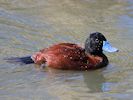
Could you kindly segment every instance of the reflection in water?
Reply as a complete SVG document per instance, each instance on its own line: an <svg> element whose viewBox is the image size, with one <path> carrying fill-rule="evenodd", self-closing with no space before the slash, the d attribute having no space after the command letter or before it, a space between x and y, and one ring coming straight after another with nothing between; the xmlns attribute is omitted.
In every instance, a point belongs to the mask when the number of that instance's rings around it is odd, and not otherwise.
<svg viewBox="0 0 133 100"><path fill-rule="evenodd" d="M110 91L110 86L114 83L108 82L106 82L106 80L103 75L102 70L97 70L99 71L92 71L83 73L84 80L86 84L90 91L88 92L93 93L94 93L97 92L95 93L100 92L106 92Z"/></svg>
<svg viewBox="0 0 133 100"><path fill-rule="evenodd" d="M87 72L81 71L82 72L76 71L77 72L69 71L63 71L50 68L46 69L45 70L45 71L48 70L49 77L51 77L55 79L56 77L58 80L58 77L60 81L64 81L64 83L61 84L64 84L66 82L75 81L76 81L76 79L80 77L81 80L79 81L83 81L85 85L85 88L86 86L88 92L90 93L101 92L109 91L109 85L112 83L106 83L106 81L103 75L102 70L94 71L85 71ZM69 84L71 88L75 88L77 86L75 85L80 86L80 84L82 88L82 86L80 82L76 84L73 86L72 84L72 87L69 83L68 86Z"/></svg>
<svg viewBox="0 0 133 100"><path fill-rule="evenodd" d="M103 92L106 88L106 86L103 86L106 81L101 71L89 71L91 72L86 72L83 74L84 80L87 86L90 90L90 92Z"/></svg>

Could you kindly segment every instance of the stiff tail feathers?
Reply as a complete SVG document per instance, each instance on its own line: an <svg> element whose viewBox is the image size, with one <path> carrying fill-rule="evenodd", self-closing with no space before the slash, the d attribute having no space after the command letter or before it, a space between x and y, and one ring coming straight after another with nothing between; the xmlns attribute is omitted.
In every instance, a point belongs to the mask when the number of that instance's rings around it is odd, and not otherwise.
<svg viewBox="0 0 133 100"><path fill-rule="evenodd" d="M18 64L17 63L22 65L25 64L30 64L34 63L34 62L31 57L32 56L27 56L25 57L16 57L6 58L3 60L7 60L5 61L9 63L13 63L16 64L14 63Z"/></svg>

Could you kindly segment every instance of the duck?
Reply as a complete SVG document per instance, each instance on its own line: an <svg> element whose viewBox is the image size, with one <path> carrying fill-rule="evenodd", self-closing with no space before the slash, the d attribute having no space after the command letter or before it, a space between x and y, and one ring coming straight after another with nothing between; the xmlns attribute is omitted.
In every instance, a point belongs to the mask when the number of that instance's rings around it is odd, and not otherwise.
<svg viewBox="0 0 133 100"><path fill-rule="evenodd" d="M64 70L92 70L102 68L108 65L109 61L107 57L103 52L104 51L110 52L110 53L114 52L118 52L119 51L117 48L113 47L112 46L102 33L98 32L92 32L87 38L85 42L84 47L81 47L80 45L73 43L61 43L55 44L49 47L43 49L35 53L31 56L21 57L16 57L8 59L8 62L20 62L24 64L31 64L33 63L39 65L47 66L51 68L59 69Z"/></svg>

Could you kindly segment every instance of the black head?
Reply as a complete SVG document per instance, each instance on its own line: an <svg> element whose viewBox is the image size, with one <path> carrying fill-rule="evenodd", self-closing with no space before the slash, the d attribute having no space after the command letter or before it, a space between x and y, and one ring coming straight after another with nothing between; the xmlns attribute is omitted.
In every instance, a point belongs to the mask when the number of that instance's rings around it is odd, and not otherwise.
<svg viewBox="0 0 133 100"><path fill-rule="evenodd" d="M98 32L94 32L96 33L91 33L89 37L86 39L85 44L85 48L86 52L94 55L98 55L102 54L103 49L102 51L103 43L103 41L106 41L106 39L104 35Z"/></svg>

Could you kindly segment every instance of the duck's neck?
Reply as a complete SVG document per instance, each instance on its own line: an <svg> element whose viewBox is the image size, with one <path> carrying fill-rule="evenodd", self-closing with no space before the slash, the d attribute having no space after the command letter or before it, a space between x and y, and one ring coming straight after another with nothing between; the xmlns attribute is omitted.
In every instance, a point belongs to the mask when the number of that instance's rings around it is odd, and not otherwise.
<svg viewBox="0 0 133 100"><path fill-rule="evenodd" d="M88 59L90 62L91 63L94 65L95 65L96 68L99 68L107 66L109 61L108 60L108 59L103 53L95 55L96 54L93 54L87 53L88 57Z"/></svg>

